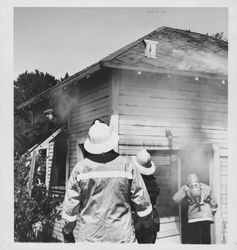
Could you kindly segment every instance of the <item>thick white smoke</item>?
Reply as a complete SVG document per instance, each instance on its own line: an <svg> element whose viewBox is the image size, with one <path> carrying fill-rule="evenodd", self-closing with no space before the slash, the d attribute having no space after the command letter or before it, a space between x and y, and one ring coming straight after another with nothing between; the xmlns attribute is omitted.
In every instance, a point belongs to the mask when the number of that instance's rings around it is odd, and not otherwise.
<svg viewBox="0 0 237 250"><path fill-rule="evenodd" d="M227 76L228 70L228 64L227 53L222 55L215 54L210 52L185 50L177 50L173 49L172 52L174 55L178 60L176 66L179 70L186 70L203 72L208 73L219 74Z"/></svg>
<svg viewBox="0 0 237 250"><path fill-rule="evenodd" d="M71 111L73 107L77 104L78 100L77 96L67 92L67 91L62 88L60 88L54 93L53 97L55 108L55 110L60 119L64 121L67 118Z"/></svg>

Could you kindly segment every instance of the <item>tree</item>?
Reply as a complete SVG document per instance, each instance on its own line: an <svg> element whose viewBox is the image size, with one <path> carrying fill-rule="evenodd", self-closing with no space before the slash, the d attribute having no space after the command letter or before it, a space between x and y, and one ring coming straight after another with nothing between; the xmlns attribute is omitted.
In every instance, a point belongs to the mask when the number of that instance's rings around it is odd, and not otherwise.
<svg viewBox="0 0 237 250"><path fill-rule="evenodd" d="M225 36L224 38L224 32L218 32L210 36L219 41L229 42L228 41L228 40Z"/></svg>
<svg viewBox="0 0 237 250"><path fill-rule="evenodd" d="M57 84L58 80L53 76L48 73L39 72L38 70L35 70L35 72L30 72L26 71L26 72L19 75L16 81L14 81L14 99L15 105L18 105L29 99L34 96L35 96L53 86Z"/></svg>
<svg viewBox="0 0 237 250"><path fill-rule="evenodd" d="M57 84L58 80L53 76L48 73L39 72L37 69L35 72L30 72L26 71L26 72L19 75L16 81L14 81L14 140L14 146L15 154L21 155L23 153L31 146L35 139L34 133L30 129L30 112L25 110L17 110L18 105L48 89L53 86Z"/></svg>
<svg viewBox="0 0 237 250"><path fill-rule="evenodd" d="M62 82L68 78L69 78L69 74L66 72L65 76L59 80Z"/></svg>
<svg viewBox="0 0 237 250"><path fill-rule="evenodd" d="M46 167L46 156L42 155L37 155L35 166L36 170L34 175L32 187L31 197L27 185L29 178L30 164L30 155L24 154L32 143L38 138L33 132L34 130L31 125L30 116L30 110L17 110L18 105L48 89L59 82L56 78L47 73L43 73L36 70L33 72L20 74L14 84L14 148L15 152L14 171L14 241L25 242L39 241L44 242L51 240L53 226L56 219L60 219L58 206L61 199L53 196L51 190L47 190L46 186L42 183L42 179L45 179Z"/></svg>

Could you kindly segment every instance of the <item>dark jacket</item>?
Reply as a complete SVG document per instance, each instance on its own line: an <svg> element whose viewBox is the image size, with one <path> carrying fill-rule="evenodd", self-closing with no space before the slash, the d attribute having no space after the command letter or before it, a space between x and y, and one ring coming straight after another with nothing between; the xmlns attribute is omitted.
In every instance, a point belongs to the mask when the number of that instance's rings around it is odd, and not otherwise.
<svg viewBox="0 0 237 250"><path fill-rule="evenodd" d="M144 181L146 187L151 200L152 206L155 206L157 197L159 194L160 190L159 186L156 181L156 177L155 179L154 175L142 175L142 177Z"/></svg>
<svg viewBox="0 0 237 250"><path fill-rule="evenodd" d="M153 209L153 216L157 217L155 218L153 218L153 223L149 230L154 231L159 231L159 215L155 207L156 203L157 196L159 195L160 190L159 186L156 181L156 178L152 175L141 175L143 179L149 195ZM141 231L142 231L145 229L143 225L142 224L141 219L134 213L133 217L134 221L135 227L136 232ZM144 230L147 231L147 230L148 229Z"/></svg>

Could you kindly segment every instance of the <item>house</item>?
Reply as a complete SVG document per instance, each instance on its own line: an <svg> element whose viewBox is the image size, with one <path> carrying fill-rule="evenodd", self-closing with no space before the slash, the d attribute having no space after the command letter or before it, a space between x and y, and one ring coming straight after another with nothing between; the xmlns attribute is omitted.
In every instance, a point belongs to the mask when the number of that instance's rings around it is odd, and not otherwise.
<svg viewBox="0 0 237 250"><path fill-rule="evenodd" d="M89 67L71 76L61 84L53 87L46 92L23 104L18 108L26 108L32 106L42 98L49 98L54 95L60 97L56 110L61 111L66 119L67 126L63 136L65 157L64 165L60 167L65 169L64 175L65 185L72 169L77 162L83 158L83 143L92 122L95 118L100 118L112 127L120 136L118 148L119 153L129 157L145 147L151 153L152 158L158 169L156 177L161 189L157 202L161 220L161 230L158 234L158 242L165 243L188 243L188 230L185 215L185 207L178 207L173 203L172 196L179 186L185 182L186 175L191 172L197 173L202 181L212 186L219 206L211 231L214 244L228 242L227 186L228 152L227 134L228 102L228 76L227 71L228 43L202 34L167 27L163 27L156 30L115 52ZM48 177L47 184L55 174L56 163L52 164L53 152L53 142L58 140L55 136L53 141L49 139L45 144L49 155L47 167ZM56 222L54 236L57 240L62 240L60 223Z"/></svg>

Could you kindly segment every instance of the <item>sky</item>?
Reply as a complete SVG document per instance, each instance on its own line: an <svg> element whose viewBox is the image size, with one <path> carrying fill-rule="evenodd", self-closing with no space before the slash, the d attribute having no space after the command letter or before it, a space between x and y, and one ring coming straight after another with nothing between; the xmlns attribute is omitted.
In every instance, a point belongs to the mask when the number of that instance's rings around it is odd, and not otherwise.
<svg viewBox="0 0 237 250"><path fill-rule="evenodd" d="M113 52L147 34L161 26L165 26L182 29L190 29L191 31L206 34L214 34L218 32L224 32L224 36L228 38L228 9L223 7L199 8L198 7L186 8L179 7L173 8L124 8L92 7L88 8L76 7L71 8L59 7L14 7L14 79L26 71L33 71L36 69L43 72L47 72L58 78L63 77L67 71L71 75L100 60L104 57Z"/></svg>

